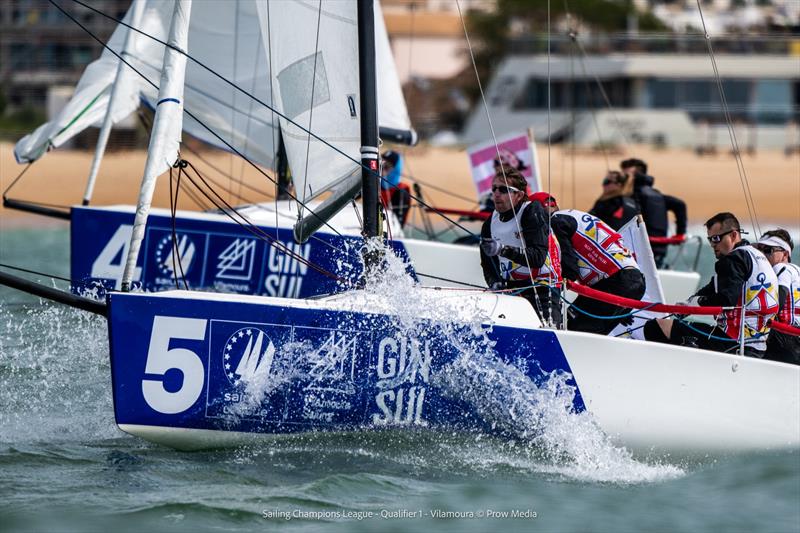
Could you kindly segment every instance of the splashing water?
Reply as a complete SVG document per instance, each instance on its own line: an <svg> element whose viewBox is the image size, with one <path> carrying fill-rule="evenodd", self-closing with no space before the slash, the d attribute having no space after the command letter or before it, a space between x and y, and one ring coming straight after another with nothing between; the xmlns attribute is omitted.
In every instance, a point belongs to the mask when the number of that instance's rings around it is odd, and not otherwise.
<svg viewBox="0 0 800 533"><path fill-rule="evenodd" d="M499 438L476 434L449 435L427 429L428 435L400 430L375 435L355 434L341 445L349 455L386 462L394 441L406 442L391 459L420 472L447 466L458 471L544 473L593 482L634 483L668 479L683 474L679 468L636 462L626 450L614 446L594 423L590 414L571 412L575 389L568 384L569 374L555 373L539 384L532 383L523 369L499 360L494 351L494 343L487 335L490 318L477 292L439 291L419 288L407 273L407 264L390 252L384 256L384 268L372 276L362 292L378 303L375 309L391 314L399 335L420 343L426 341L423 324L434 324L438 336L457 347L459 355L451 364L432 376L430 385L439 389L440 393L465 400L505 437ZM57 442L115 438L121 436L113 422L106 328L104 319L63 307L33 305L20 308L0 306L0 438L0 442L43 441ZM284 344L277 350L270 374L254 374L242 380L243 399L229 414L232 420L258 409L269 395L314 372L324 359L323 348L304 342ZM311 437L295 437L276 445L284 449L301 446ZM363 303L355 299L352 310L364 312Z"/></svg>
<svg viewBox="0 0 800 533"><path fill-rule="evenodd" d="M106 326L104 318L61 306L48 304L42 306L0 307L0 406L0 441L7 442L29 440L65 441L118 436L113 420Z"/></svg>
<svg viewBox="0 0 800 533"><path fill-rule="evenodd" d="M433 323L439 336L457 348L459 355L455 360L433 376L430 384L446 396L467 401L491 427L516 440L530 458L536 458L535 468L552 473L589 481L630 483L667 479L684 475L681 469L670 465L646 464L636 460L628 450L614 445L596 424L590 412L575 413L573 407L577 388L568 383L572 376L562 371L549 372L541 383L534 383L521 368L503 362L494 351L495 343L487 335L491 318L479 302L479 293L472 291L446 292L420 288L408 274L408 264L379 244L369 243L367 252L380 254L383 268L373 271L364 288L372 306L377 298L379 310L392 315L400 336L405 336L412 342L423 343L425 334L423 325ZM363 303L355 299L352 310L363 311Z"/></svg>

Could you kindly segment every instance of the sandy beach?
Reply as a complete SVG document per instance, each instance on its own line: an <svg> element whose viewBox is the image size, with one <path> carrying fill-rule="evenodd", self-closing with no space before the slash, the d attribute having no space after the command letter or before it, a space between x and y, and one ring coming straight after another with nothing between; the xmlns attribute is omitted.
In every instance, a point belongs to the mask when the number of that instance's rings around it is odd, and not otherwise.
<svg viewBox="0 0 800 533"><path fill-rule="evenodd" d="M689 150L658 150L648 146L637 146L618 153L584 152L571 153L568 148L539 146L539 158L542 175L562 206L589 210L601 190L600 182L609 166L616 169L621 159L635 156L647 162L660 191L683 198L687 203L691 225L698 225L717 212L730 211L738 215L746 226L750 226L743 185L735 158L727 153L700 158ZM794 228L800 227L800 154L787 157L778 150L743 156L742 163L759 222L763 226L782 224ZM92 158L92 152L59 150L48 154L32 165L21 179L8 193L8 197L66 206L80 203ZM424 185L429 184L467 198L474 198L476 194L471 181L467 157L463 149L435 148L422 146L407 150L406 172L421 182L426 200L437 206L464 209L473 208L475 204ZM144 151L109 152L103 163L93 198L93 205L124 204L135 203L146 155ZM269 194L258 194L230 180L230 176L262 191L271 191L275 188L262 174L226 153L206 150L200 158L188 153L184 154L204 176L232 187L249 201L260 201L270 198ZM14 162L13 145L4 142L0 146L0 186L4 191L25 167ZM45 223L41 217L0 208L0 229L22 225L35 225ZM169 179L166 173L158 181L153 206L164 207L169 205ZM198 209L186 194L179 197L179 208ZM225 199L234 204L243 202L231 194L222 194Z"/></svg>

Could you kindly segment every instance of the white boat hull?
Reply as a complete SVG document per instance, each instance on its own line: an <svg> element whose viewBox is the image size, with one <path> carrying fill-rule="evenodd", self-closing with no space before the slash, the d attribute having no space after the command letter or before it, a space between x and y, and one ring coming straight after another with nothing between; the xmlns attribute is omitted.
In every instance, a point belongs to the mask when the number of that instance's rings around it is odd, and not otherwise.
<svg viewBox="0 0 800 533"><path fill-rule="evenodd" d="M120 429L151 441L182 449L228 446L307 431L421 430L436 429L500 432L513 438L527 438L543 428L537 405L545 401L539 393L555 371L571 374L563 416L588 416L616 443L642 455L712 456L800 447L800 367L695 349L541 328L529 305L520 298L417 288L413 298L423 300L437 294L450 317L418 315L411 330L386 301L361 292L313 301L200 293L112 294L110 301L110 322L115 411ZM257 331L275 344L263 385L288 383L276 368L301 367L306 353L319 354L326 338L348 348L334 352L347 360L322 385L308 374L295 375L288 388L259 397L254 411L228 416L242 404L232 369L241 370L243 344L230 340L247 332L249 355ZM492 346L487 359L473 354L463 367L463 346L486 346L472 327L460 329L452 324L469 323L470 316L483 316ZM279 366L283 345L289 341L309 343ZM168 371L185 366L183 383L167 385ZM415 341L426 348L407 352ZM222 361L232 363L231 370L222 370ZM142 392L149 386L151 397Z"/></svg>

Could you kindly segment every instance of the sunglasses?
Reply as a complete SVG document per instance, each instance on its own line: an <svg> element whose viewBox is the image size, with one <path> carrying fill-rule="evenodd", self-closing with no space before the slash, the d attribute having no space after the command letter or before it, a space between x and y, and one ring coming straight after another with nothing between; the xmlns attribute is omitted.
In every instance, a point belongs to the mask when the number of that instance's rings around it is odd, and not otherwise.
<svg viewBox="0 0 800 533"><path fill-rule="evenodd" d="M748 233L738 229L734 229L727 231L717 235L712 235L707 237L708 242L713 245L720 243L723 237L733 232L738 232L743 235Z"/></svg>
<svg viewBox="0 0 800 533"><path fill-rule="evenodd" d="M500 185L502 186L492 186L492 192L499 192L502 194L507 194L510 192L521 192L520 189L510 186Z"/></svg>
<svg viewBox="0 0 800 533"><path fill-rule="evenodd" d="M611 184L614 184L618 183L617 181L609 178L605 178L604 180L603 178L602 184L603 186Z"/></svg>

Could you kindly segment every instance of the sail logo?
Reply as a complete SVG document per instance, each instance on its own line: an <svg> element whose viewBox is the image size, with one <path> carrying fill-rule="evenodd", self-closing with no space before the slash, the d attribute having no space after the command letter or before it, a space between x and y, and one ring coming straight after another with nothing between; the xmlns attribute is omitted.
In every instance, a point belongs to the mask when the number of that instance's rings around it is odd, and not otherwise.
<svg viewBox="0 0 800 533"><path fill-rule="evenodd" d="M264 281L264 287L266 294L270 296L294 298L300 297L304 278L307 273L310 259L311 247L310 243L298 244L293 242L275 241L269 248L267 263L268 274Z"/></svg>
<svg viewBox="0 0 800 533"><path fill-rule="evenodd" d="M352 332L338 331L330 331L329 335L325 338L317 349L306 353L308 368L307 374L310 379L304 390L302 412L302 417L307 420L329 423L342 414L351 411L354 406L356 392L355 374L357 351L361 338Z"/></svg>
<svg viewBox="0 0 800 533"><path fill-rule="evenodd" d="M417 339L386 337L380 341L378 348L378 357L376 371L378 380L376 386L379 391L375 397L375 404L379 412L373 413L372 422L377 425L426 425L423 415L424 402L430 375L430 367L432 359L429 340L422 343Z"/></svg>
<svg viewBox="0 0 800 533"><path fill-rule="evenodd" d="M255 260L256 250L256 241L252 239L237 238L218 255L217 262L217 270L216 277L221 279L242 280L248 280L252 278L253 268Z"/></svg>
<svg viewBox="0 0 800 533"><path fill-rule="evenodd" d="M156 249L155 256L159 271L165 276L173 277L177 274L188 274L193 264L193 261L196 254L196 247L194 243L188 235L179 233L173 241L173 234L165 235L159 242Z"/></svg>
<svg viewBox="0 0 800 533"><path fill-rule="evenodd" d="M331 331L329 336L310 359L310 365L309 374L311 381L308 388L313 388L336 391L351 394L355 393L354 379L357 342L360 339L356 336L348 336L343 332Z"/></svg>
<svg viewBox="0 0 800 533"><path fill-rule="evenodd" d="M251 383L262 383L269 376L276 350L274 344L264 331L257 328L249 327L240 329L232 334L228 339L223 350L223 366L226 377L232 385L237 386L242 382Z"/></svg>

